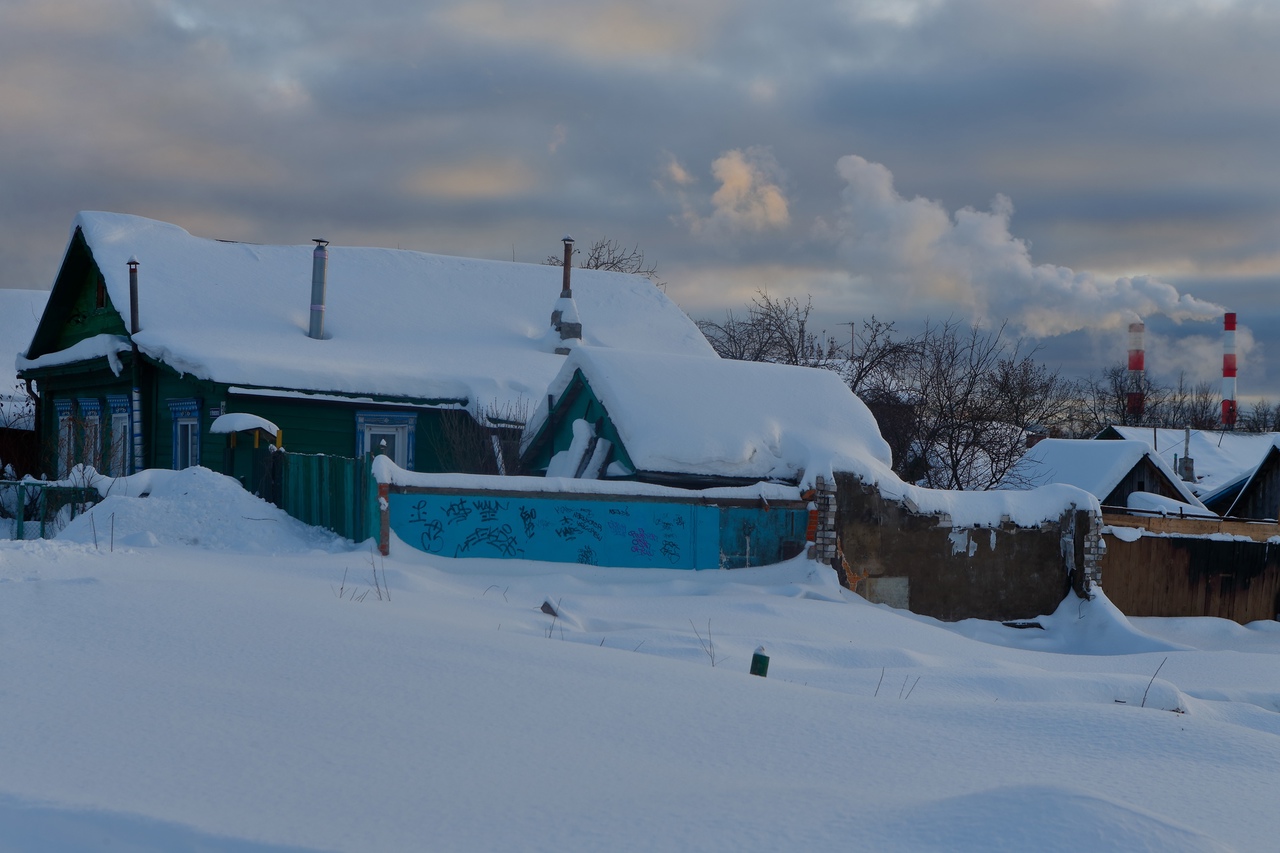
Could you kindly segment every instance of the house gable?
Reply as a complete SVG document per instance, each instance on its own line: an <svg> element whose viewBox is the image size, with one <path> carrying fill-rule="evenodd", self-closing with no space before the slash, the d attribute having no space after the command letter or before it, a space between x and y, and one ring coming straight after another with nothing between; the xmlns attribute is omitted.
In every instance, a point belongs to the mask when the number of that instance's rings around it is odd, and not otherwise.
<svg viewBox="0 0 1280 853"><path fill-rule="evenodd" d="M521 456L523 466L528 470L546 471L554 454L570 449L573 438L572 424L579 419L593 426L597 436L610 442L611 450L603 462L606 469L612 461L634 473L635 468L607 411L581 370L576 370L568 385L551 407L549 415L529 442Z"/></svg>
<svg viewBox="0 0 1280 853"><path fill-rule="evenodd" d="M1240 518L1276 520L1280 512L1280 448L1272 447L1263 461L1253 473L1223 514L1229 516Z"/></svg>
<svg viewBox="0 0 1280 853"><path fill-rule="evenodd" d="M103 334L126 336L128 331L107 290L104 277L96 262L81 229L77 228L68 247L45 309L27 352L27 359L67 349L79 342Z"/></svg>
<svg viewBox="0 0 1280 853"><path fill-rule="evenodd" d="M1144 455L1121 479L1102 501L1104 506L1126 507L1129 494L1136 492L1144 492L1157 494L1170 499L1182 502L1186 500L1186 495L1175 486L1164 472L1151 460L1150 456Z"/></svg>

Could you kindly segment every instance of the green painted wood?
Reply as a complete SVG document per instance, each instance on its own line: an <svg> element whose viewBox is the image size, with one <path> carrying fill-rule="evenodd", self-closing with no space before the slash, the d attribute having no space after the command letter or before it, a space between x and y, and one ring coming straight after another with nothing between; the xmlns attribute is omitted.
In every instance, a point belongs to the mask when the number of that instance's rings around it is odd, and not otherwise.
<svg viewBox="0 0 1280 853"><path fill-rule="evenodd" d="M530 444L522 460L526 470L545 471L555 453L568 449L572 442L572 423L579 419L599 425L597 434L612 444L609 461L617 461L634 471L634 466L607 410L597 397L586 378L579 369L574 375L556 403L543 425Z"/></svg>
<svg viewBox="0 0 1280 853"><path fill-rule="evenodd" d="M323 527L355 541L363 541L369 537L372 523L376 520L376 484L371 489L370 459L284 452L282 509L305 523Z"/></svg>
<svg viewBox="0 0 1280 853"><path fill-rule="evenodd" d="M81 232L77 230L65 255L44 313L33 338L28 356L34 358L47 353L64 349L82 340L100 334L128 335L127 328L120 313L103 290L104 303L100 308L97 304L98 288L103 277Z"/></svg>

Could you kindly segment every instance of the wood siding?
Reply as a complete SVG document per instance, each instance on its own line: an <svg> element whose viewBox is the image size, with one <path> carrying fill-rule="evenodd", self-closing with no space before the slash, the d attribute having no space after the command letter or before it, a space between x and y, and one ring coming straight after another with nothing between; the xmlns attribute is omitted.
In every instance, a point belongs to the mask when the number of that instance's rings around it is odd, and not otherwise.
<svg viewBox="0 0 1280 853"><path fill-rule="evenodd" d="M1130 616L1214 616L1244 623L1276 617L1280 602L1280 545L1268 540L1280 534L1280 525L1239 522L1104 515L1107 527L1140 527L1149 534L1130 542L1104 531L1107 549L1102 561L1102 588L1118 609Z"/></svg>

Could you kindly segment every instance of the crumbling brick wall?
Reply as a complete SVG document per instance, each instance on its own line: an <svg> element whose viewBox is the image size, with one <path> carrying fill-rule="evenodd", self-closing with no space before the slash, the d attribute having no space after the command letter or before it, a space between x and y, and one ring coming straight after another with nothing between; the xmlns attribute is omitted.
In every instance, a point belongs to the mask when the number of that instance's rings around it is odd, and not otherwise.
<svg viewBox="0 0 1280 853"><path fill-rule="evenodd" d="M1073 586L1085 594L1089 583L1096 581L1098 526L1089 511L1081 519L1075 511L1034 528L1020 528L1006 520L990 527L954 528L948 516L915 513L904 504L889 500L851 474L837 474L837 527L843 552L854 580L865 574L857 589L876 601L878 586L893 590L891 604L947 621L971 618L1005 621L1027 619L1053 612Z"/></svg>

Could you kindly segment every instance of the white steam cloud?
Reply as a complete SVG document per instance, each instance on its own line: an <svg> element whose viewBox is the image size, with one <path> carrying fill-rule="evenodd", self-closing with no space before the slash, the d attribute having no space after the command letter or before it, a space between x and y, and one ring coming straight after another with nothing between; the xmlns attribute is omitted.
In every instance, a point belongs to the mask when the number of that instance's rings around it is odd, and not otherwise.
<svg viewBox="0 0 1280 853"><path fill-rule="evenodd" d="M843 191L839 233L841 252L856 278L873 284L879 289L892 288L906 299L965 307L977 321L1009 321L1022 333L1043 338L1089 328L1115 329L1140 318L1160 313L1176 321L1210 319L1223 314L1223 307L1178 292L1173 286L1143 275L1110 280L1064 267L1032 263L1028 245L1009 232L1013 206L1007 196L996 196L988 212L965 207L951 215L939 202L918 197L905 200L894 188L892 175L886 167L853 154L840 158L836 169L847 185Z"/></svg>

